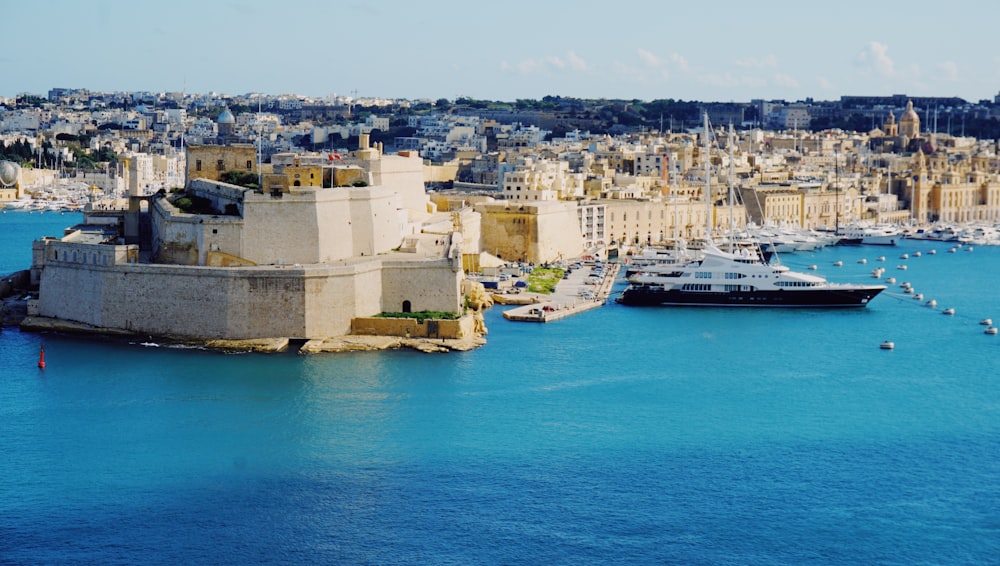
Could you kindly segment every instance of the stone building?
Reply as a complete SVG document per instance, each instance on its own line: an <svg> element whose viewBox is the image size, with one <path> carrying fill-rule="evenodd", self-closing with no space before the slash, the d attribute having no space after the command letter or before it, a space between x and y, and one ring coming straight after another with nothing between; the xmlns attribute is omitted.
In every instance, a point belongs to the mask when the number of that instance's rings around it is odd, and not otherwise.
<svg viewBox="0 0 1000 566"><path fill-rule="evenodd" d="M234 144L225 146L219 145L190 145L186 147L186 178L188 183L194 179L205 179L215 181L221 181L223 173L230 171L236 171L256 175L260 174L256 147L251 144Z"/></svg>
<svg viewBox="0 0 1000 566"><path fill-rule="evenodd" d="M149 237L139 230L140 244L125 244L120 230L82 226L64 238L35 241L31 276L39 283L39 298L31 307L38 315L108 329L155 335L202 339L295 338L311 339L350 334L353 320L386 312L463 311L461 254L468 249L459 230L475 224L445 212L440 220L423 189L420 159L406 155L384 156L364 140L361 147L345 160L360 168L372 185L343 187L323 185L323 175L302 178L303 171L326 173L325 166L299 162L283 174L300 176L301 185L289 184L277 192L228 185L210 177L244 164L252 172L254 162L244 147L192 147L187 194L203 198L218 214L187 214L159 195L133 198L148 203ZM135 205L125 219L125 226L137 224L127 218L144 213Z"/></svg>

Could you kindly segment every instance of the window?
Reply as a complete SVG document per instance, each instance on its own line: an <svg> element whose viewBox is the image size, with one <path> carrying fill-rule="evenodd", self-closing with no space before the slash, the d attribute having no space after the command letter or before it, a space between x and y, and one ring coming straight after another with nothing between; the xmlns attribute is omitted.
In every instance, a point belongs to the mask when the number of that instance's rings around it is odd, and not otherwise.
<svg viewBox="0 0 1000 566"><path fill-rule="evenodd" d="M224 162L222 159L218 159L216 163L216 168L219 172L224 170Z"/></svg>
<svg viewBox="0 0 1000 566"><path fill-rule="evenodd" d="M246 168L247 170L251 170L252 168L252 162L251 160L247 160L246 163Z"/></svg>
<svg viewBox="0 0 1000 566"><path fill-rule="evenodd" d="M196 159L196 171L202 171L202 162L199 158L197 161Z"/></svg>

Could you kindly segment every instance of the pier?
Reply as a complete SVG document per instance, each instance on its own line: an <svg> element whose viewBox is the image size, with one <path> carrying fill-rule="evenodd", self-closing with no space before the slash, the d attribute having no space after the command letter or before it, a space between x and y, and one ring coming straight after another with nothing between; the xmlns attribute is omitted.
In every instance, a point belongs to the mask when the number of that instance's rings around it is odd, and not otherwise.
<svg viewBox="0 0 1000 566"><path fill-rule="evenodd" d="M620 269L619 263L605 263L602 275L595 281L591 281L590 268L586 266L574 270L565 278L557 284L555 291L537 302L519 306L503 312L504 319L520 322L550 322L603 306L607 302Z"/></svg>

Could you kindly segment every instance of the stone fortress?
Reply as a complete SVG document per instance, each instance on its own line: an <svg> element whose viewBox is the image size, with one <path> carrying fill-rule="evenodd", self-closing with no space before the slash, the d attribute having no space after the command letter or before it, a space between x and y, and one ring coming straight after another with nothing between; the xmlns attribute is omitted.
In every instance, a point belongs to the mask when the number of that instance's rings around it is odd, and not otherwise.
<svg viewBox="0 0 1000 566"><path fill-rule="evenodd" d="M34 242L31 278L39 287L39 297L28 306L32 318L54 319L95 329L198 340L239 340L269 338L318 339L351 334L358 319L386 312L464 312L462 256L478 254L478 214L470 208L439 213L423 188L423 160L413 154L384 155L362 135L358 150L348 155L275 156L270 171L260 171L251 146L194 146L187 149L188 177L185 195L211 204L212 214L182 212L165 193L130 197L128 211L90 209L85 224L68 230L62 238L47 238ZM222 171L245 170L262 180L261 189L245 188L218 180ZM464 317L449 337L485 331L472 317ZM432 339L447 332L436 326L412 330Z"/></svg>

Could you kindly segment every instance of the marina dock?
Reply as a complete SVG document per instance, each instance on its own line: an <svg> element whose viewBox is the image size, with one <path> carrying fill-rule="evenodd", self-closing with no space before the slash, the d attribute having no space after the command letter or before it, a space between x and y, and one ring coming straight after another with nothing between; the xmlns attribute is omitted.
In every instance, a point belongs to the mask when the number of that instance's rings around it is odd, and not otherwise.
<svg viewBox="0 0 1000 566"><path fill-rule="evenodd" d="M591 268L587 266L575 269L565 278L558 283L554 292L542 300L510 309L503 313L504 319L521 322L550 322L603 306L607 302L620 269L619 263L605 263L603 267L603 273L595 281L591 274Z"/></svg>

